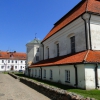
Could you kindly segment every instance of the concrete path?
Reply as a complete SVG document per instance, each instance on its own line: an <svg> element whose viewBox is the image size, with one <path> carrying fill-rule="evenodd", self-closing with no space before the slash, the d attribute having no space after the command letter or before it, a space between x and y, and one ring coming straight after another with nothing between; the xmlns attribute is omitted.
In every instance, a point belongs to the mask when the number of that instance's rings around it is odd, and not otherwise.
<svg viewBox="0 0 100 100"><path fill-rule="evenodd" d="M49 98L38 92L33 89L32 89L24 84L20 82L18 81L20 80L15 79L9 75L8 74L4 74L0 73L0 100L51 100Z"/></svg>

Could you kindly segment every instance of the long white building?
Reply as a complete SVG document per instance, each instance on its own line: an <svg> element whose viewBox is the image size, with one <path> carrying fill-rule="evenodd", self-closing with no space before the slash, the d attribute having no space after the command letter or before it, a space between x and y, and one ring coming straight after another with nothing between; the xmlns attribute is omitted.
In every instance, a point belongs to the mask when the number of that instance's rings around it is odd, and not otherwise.
<svg viewBox="0 0 100 100"><path fill-rule="evenodd" d="M25 70L26 62L26 54L25 53L21 53L14 51L15 52L10 52L6 51L8 52L0 51L0 71L16 71L23 70L24 71Z"/></svg>
<svg viewBox="0 0 100 100"><path fill-rule="evenodd" d="M100 88L100 1L98 0L82 0L76 6L58 21L54 24L54 26L41 42L37 39L36 38L31 42L26 44L27 48L27 64L25 74L29 76L37 78L41 78L42 80L46 80L54 82L59 82L59 83L79 88L86 89L91 89Z"/></svg>

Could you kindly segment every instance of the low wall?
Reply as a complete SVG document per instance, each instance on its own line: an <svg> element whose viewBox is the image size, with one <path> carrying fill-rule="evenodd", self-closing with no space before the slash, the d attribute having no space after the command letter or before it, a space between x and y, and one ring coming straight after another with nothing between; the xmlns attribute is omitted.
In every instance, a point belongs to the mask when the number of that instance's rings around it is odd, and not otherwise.
<svg viewBox="0 0 100 100"><path fill-rule="evenodd" d="M58 88L48 85L45 84L40 82L34 81L34 80L22 77L19 77L11 73L8 74L10 75L16 79L19 79L20 81L21 82L36 90L41 93L49 97L50 99L55 100L94 100L96 99L92 98L87 97L89 98L85 98L82 96L74 93L68 92L65 90Z"/></svg>

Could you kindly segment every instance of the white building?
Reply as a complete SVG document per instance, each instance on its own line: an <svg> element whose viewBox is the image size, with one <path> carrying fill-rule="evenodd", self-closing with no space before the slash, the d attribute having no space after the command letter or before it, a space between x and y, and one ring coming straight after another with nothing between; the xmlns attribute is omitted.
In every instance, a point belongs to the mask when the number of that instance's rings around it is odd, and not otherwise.
<svg viewBox="0 0 100 100"><path fill-rule="evenodd" d="M10 52L6 51L8 52L0 51L0 71L16 71L23 70L24 71L25 70L26 62L26 54L24 53L19 53L15 51L14 52Z"/></svg>
<svg viewBox="0 0 100 100"><path fill-rule="evenodd" d="M68 85L84 89L91 89L100 88L100 1L98 0L83 0L78 4L70 11L58 21L54 24L54 26L46 36L41 43L40 43L38 39L34 39L33 42L27 44L27 66L25 74L36 78L41 78L42 80L46 80L54 82L59 82L62 84ZM34 44L34 41L38 41L36 42Z"/></svg>

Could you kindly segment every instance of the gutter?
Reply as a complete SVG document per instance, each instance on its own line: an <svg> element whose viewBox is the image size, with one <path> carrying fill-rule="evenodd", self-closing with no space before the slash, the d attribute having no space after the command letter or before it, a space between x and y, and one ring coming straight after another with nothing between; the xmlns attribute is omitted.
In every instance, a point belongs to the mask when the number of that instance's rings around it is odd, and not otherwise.
<svg viewBox="0 0 100 100"><path fill-rule="evenodd" d="M91 42L91 37L90 28L90 24L91 14L87 13L84 14L80 17L83 19L85 26L85 31L86 43L86 48L87 50L91 50L92 49Z"/></svg>

